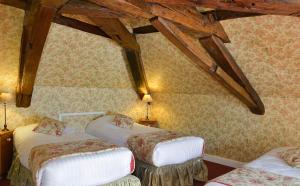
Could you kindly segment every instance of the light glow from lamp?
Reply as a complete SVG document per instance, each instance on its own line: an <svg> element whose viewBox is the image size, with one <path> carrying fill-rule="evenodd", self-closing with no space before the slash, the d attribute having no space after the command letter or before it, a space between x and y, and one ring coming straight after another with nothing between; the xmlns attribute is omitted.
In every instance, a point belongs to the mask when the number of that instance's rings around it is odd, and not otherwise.
<svg viewBox="0 0 300 186"><path fill-rule="evenodd" d="M150 94L145 94L143 97L142 101L147 103L147 111L146 120L149 120L149 109L151 108L149 108L151 104L153 101L153 100Z"/></svg>
<svg viewBox="0 0 300 186"><path fill-rule="evenodd" d="M0 93L0 102L3 103L9 103L13 101L14 96L10 93Z"/></svg>
<svg viewBox="0 0 300 186"><path fill-rule="evenodd" d="M145 94L143 97L142 101L148 103L154 102L153 101L153 100L150 94Z"/></svg>

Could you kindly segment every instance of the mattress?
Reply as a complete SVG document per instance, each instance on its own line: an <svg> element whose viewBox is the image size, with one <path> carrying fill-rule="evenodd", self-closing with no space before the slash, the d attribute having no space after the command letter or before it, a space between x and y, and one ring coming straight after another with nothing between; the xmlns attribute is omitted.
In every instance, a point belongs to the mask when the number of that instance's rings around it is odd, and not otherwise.
<svg viewBox="0 0 300 186"><path fill-rule="evenodd" d="M265 154L253 161L245 165L245 167L255 168L271 172L277 174L285 176L292 177L300 179L300 169L298 168L294 168L288 165L285 161L280 158L278 153L283 151L289 149L288 147L283 147L281 148L277 148Z"/></svg>
<svg viewBox="0 0 300 186"><path fill-rule="evenodd" d="M202 156L204 145L204 140L199 137L190 136L188 137L184 137L177 140L174 140L157 144L154 151L152 155L153 165L160 167L166 165L176 164L183 163L189 160ZM120 146L127 147L127 139L132 135L152 132L161 131L162 129L155 128L142 125L135 123L131 129L125 128L121 128L111 124L113 120L113 116L104 116L89 123L86 129L86 133L115 144Z"/></svg>
<svg viewBox="0 0 300 186"><path fill-rule="evenodd" d="M288 147L281 147L283 148L278 148L274 149L258 158L244 165L244 167L249 168L253 168L258 169L280 175L300 179L300 169L298 168L294 168L290 166L283 160L279 157L279 153L290 148ZM223 186L225 185L220 183L214 182L210 182L205 185L207 186Z"/></svg>
<svg viewBox="0 0 300 186"><path fill-rule="evenodd" d="M117 148L117 149L96 153L60 158L55 160L51 160L42 167L43 173L41 184L43 186L68 186L99 185L111 182L119 179L132 173L132 152L126 148ZM22 165L29 169L28 160L32 148L39 145L51 143L69 142L74 141L90 139L95 139L95 137L82 133L70 133L59 136L54 136L36 133L31 130L37 125L33 124L15 129L14 134L14 144Z"/></svg>

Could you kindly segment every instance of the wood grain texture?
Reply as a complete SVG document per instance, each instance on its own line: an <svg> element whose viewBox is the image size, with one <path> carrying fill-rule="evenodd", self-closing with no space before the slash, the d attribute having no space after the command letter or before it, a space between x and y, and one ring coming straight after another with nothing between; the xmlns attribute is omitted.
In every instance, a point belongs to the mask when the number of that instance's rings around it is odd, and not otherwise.
<svg viewBox="0 0 300 186"><path fill-rule="evenodd" d="M34 84L40 60L44 46L52 21L56 14L58 8L64 4L67 0L43 0L41 1L33 1L27 11L26 8L25 15L23 25L23 29L20 53L20 59L19 74L16 93L16 107L29 107L31 103L31 97L33 92Z"/></svg>
<svg viewBox="0 0 300 186"><path fill-rule="evenodd" d="M145 2L152 3L157 3L169 5L174 5L197 6L204 7L223 10L227 10L239 12L245 12L265 14L283 15L298 16L300 15L300 1L296 0L239 0L230 0L226 1L222 0L145 0Z"/></svg>
<svg viewBox="0 0 300 186"><path fill-rule="evenodd" d="M149 13L150 12L144 10L145 6L142 5L141 6L142 2L139 2L131 0L88 0L88 1L111 9L112 10L118 11L121 12L137 17L141 17L149 19L153 17L153 15ZM142 8L140 7L142 6Z"/></svg>
<svg viewBox="0 0 300 186"><path fill-rule="evenodd" d="M29 107L30 105L35 79L43 49L49 30L52 20L55 16L56 10L55 8L40 6L42 5L33 5L31 11L25 14L23 32L22 36L21 49L20 66L18 82L17 88L16 103L17 107ZM33 11L37 8L36 12Z"/></svg>
<svg viewBox="0 0 300 186"><path fill-rule="evenodd" d="M62 7L59 12L61 14L70 14L83 15L93 17L111 18L115 18L126 17L126 14L125 14L121 12L112 10L108 8L92 3L86 1L78 0L72 0Z"/></svg>
<svg viewBox="0 0 300 186"><path fill-rule="evenodd" d="M58 24L66 26L79 30L89 33L97 35L108 38L110 38L107 34L98 27L81 21L74 19L63 16L56 16L53 20L53 22Z"/></svg>
<svg viewBox="0 0 300 186"><path fill-rule="evenodd" d="M180 24L192 30L209 35L213 34L221 38L224 42L228 43L230 41L226 33L221 24L212 17L209 17L209 15L203 15L196 10L196 9L192 7L176 6L164 6L156 4L150 5L151 9L151 13L155 15L156 16L164 18L170 21L172 21Z"/></svg>

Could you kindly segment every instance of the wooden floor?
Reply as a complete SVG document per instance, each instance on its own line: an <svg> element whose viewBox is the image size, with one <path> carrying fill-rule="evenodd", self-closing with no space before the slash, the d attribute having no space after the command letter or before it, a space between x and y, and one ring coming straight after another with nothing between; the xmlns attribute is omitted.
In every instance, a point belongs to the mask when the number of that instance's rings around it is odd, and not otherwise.
<svg viewBox="0 0 300 186"><path fill-rule="evenodd" d="M205 160L206 166L207 164L209 174L208 175L208 179L210 180L226 173L229 172L235 168L233 168L229 167L214 163L206 161ZM9 180L2 179L1 181L0 179L0 186L10 186L9 181ZM203 186L205 183L200 182L196 182L195 181L194 186Z"/></svg>

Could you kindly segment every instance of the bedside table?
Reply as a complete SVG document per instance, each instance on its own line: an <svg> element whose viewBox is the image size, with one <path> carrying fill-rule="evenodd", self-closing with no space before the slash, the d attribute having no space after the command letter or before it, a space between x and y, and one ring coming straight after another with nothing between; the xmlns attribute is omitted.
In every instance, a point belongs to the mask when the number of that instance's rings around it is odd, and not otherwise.
<svg viewBox="0 0 300 186"><path fill-rule="evenodd" d="M11 165L13 153L13 131L0 131L0 176L1 178L6 175Z"/></svg>
<svg viewBox="0 0 300 186"><path fill-rule="evenodd" d="M146 126L158 128L159 126L159 125L158 121L154 120L149 120L141 119L140 121L139 119L139 124L145 125Z"/></svg>

